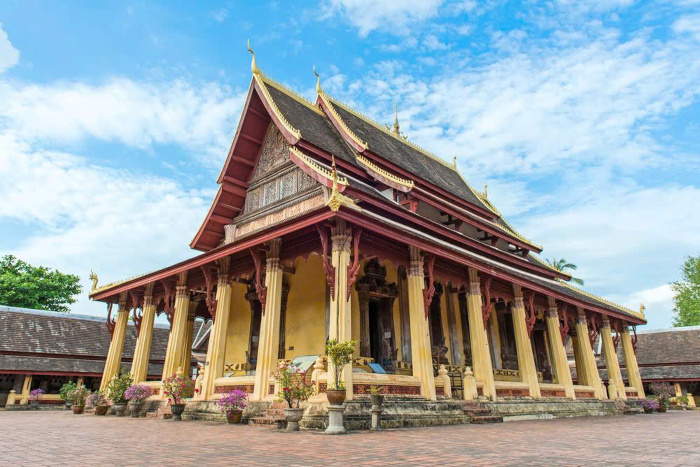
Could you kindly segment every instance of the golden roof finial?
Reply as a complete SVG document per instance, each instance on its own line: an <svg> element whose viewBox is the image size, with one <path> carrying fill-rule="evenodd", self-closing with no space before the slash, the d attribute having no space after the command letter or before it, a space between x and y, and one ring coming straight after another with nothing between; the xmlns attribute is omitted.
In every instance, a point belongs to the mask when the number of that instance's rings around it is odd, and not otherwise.
<svg viewBox="0 0 700 467"><path fill-rule="evenodd" d="M644 317L646 308L645 305L642 303L640 303L640 308L639 306L640 315L641 313Z"/></svg>
<svg viewBox="0 0 700 467"><path fill-rule="evenodd" d="M323 91L322 90L320 83L320 76L317 71L316 68L315 64L313 67L313 70L314 74L317 78L316 89L317 94L322 94Z"/></svg>
<svg viewBox="0 0 700 467"><path fill-rule="evenodd" d="M487 190L487 181L485 181L484 186L484 197L486 198L488 197Z"/></svg>
<svg viewBox="0 0 700 467"><path fill-rule="evenodd" d="M395 119L392 132L393 131L397 136L400 136L400 128L398 118L398 104L396 101L395 106Z"/></svg>
<svg viewBox="0 0 700 467"><path fill-rule="evenodd" d="M247 43L248 51L252 56L251 67L251 69L253 74L259 74L260 70L257 66L256 61L255 54L250 45L250 41L249 38Z"/></svg>
<svg viewBox="0 0 700 467"><path fill-rule="evenodd" d="M455 154L453 157L453 162L452 164L455 169L457 166L457 157Z"/></svg>

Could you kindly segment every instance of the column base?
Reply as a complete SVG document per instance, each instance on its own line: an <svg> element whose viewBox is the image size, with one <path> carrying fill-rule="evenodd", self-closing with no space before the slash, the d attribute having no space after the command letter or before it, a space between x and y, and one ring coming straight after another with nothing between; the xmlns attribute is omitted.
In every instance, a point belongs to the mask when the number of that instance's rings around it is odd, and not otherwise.
<svg viewBox="0 0 700 467"><path fill-rule="evenodd" d="M335 435L346 434L347 432L344 426L343 419L343 415L345 410L344 406L329 405L328 408L329 424L324 433L331 435Z"/></svg>

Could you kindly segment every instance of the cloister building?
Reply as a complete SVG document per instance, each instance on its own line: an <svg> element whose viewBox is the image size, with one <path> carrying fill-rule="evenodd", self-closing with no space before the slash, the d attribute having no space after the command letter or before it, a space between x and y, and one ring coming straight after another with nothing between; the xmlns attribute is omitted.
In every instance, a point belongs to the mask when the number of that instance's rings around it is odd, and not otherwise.
<svg viewBox="0 0 700 467"><path fill-rule="evenodd" d="M129 314L136 316L140 324L132 369L135 380L144 382L155 315L165 313L171 324L163 377L171 375L190 361L193 321L197 316L214 321L207 333L206 362L198 380L197 401L211 401L234 387L247 391L252 402L269 402L275 398L274 372L280 360L296 360L313 371L318 393L312 400L322 406L328 378L324 350L326 339L358 340L353 365L343 370L348 400L364 396L373 384L389 395L431 401L450 399L496 401L521 398L531 400L599 400L636 398L644 396L634 351L634 327L645 323L644 315L571 286L570 276L537 259L542 247L520 234L505 220L484 192L474 190L458 171L456 161L444 161L403 137L397 120L392 127L377 123L324 93L319 77L313 103L267 77L252 59L252 79L235 137L218 179L218 192L190 246L202 254L168 267L91 290L91 298L115 308L114 329L102 386L119 370ZM611 384L603 386L591 345L600 335ZM572 340L578 379L573 383L563 342ZM615 348L621 347L630 382L625 386Z"/></svg>

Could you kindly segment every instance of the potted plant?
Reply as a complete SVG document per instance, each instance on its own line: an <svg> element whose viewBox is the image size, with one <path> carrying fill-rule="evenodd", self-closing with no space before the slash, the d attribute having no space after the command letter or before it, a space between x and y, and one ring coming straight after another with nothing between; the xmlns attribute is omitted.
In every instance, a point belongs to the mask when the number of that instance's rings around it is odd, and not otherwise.
<svg viewBox="0 0 700 467"><path fill-rule="evenodd" d="M77 388L73 391L73 403L72 408L73 414L82 414L84 410L85 406L86 399L89 392L84 385Z"/></svg>
<svg viewBox="0 0 700 467"><path fill-rule="evenodd" d="M381 407L384 397L381 393L381 387L375 385L371 385L373 386L370 386L370 398L372 406Z"/></svg>
<svg viewBox="0 0 700 467"><path fill-rule="evenodd" d="M163 381L162 386L165 395L169 398L171 411L174 421L180 421L186 404L182 403L184 399L193 397L195 382L191 379L185 377L181 374L176 373Z"/></svg>
<svg viewBox="0 0 700 467"><path fill-rule="evenodd" d="M641 404L643 409L645 413L650 414L655 410L658 410L659 406L658 402L656 400L652 399L644 399Z"/></svg>
<svg viewBox="0 0 700 467"><path fill-rule="evenodd" d="M131 417L138 418L143 407L145 400L153 394L153 391L151 386L143 384L136 384L138 385L133 385L128 388L125 393L125 399L131 402Z"/></svg>
<svg viewBox="0 0 700 467"><path fill-rule="evenodd" d="M285 410L285 416L287 420L287 431L299 431L298 423L301 419L303 415L303 408L300 407L301 402L306 401L313 394L314 384L306 381L306 372L287 362L282 362L275 377L279 385L278 399L286 402L288 406Z"/></svg>
<svg viewBox="0 0 700 467"><path fill-rule="evenodd" d="M86 404L91 407L95 407L95 415L104 416L106 413L109 407L105 398L101 391L96 391L89 394L86 400Z"/></svg>
<svg viewBox="0 0 700 467"><path fill-rule="evenodd" d="M669 383L663 382L655 382L650 385L651 392L653 392L659 405L658 412L662 413L666 412L667 406L668 403L675 393L673 387Z"/></svg>
<svg viewBox="0 0 700 467"><path fill-rule="evenodd" d="M689 402L689 400L687 396L679 396L677 397L676 398L676 403L683 409L681 410L686 410Z"/></svg>
<svg viewBox="0 0 700 467"><path fill-rule="evenodd" d="M339 380L345 366L352 362L352 355L357 344L356 340L351 340L338 343L337 339L331 339L327 341L325 350L329 361L333 368L333 381L328 383L327 395L330 405L342 405L346 396L346 389L343 381Z"/></svg>
<svg viewBox="0 0 700 467"><path fill-rule="evenodd" d="M239 424L241 421L243 410L246 406L246 400L248 396L245 392L239 389L236 389L232 392L227 393L218 400L218 404L222 411L226 414L227 422L230 424Z"/></svg>
<svg viewBox="0 0 700 467"><path fill-rule="evenodd" d="M73 403L73 398L72 393L77 387L75 382L70 381L62 385L60 389L59 394L60 398L64 401L66 409L70 409Z"/></svg>
<svg viewBox="0 0 700 467"><path fill-rule="evenodd" d="M131 375L127 372L123 372L118 375L115 375L111 381L107 384L107 396L112 402L112 409L114 414L120 417L124 415L126 409L127 401L125 394L127 390L131 385L133 381Z"/></svg>
<svg viewBox="0 0 700 467"><path fill-rule="evenodd" d="M44 393L43 389L39 388L32 390L29 394L29 399L31 406L34 410L38 410L39 408L39 400L40 396Z"/></svg>

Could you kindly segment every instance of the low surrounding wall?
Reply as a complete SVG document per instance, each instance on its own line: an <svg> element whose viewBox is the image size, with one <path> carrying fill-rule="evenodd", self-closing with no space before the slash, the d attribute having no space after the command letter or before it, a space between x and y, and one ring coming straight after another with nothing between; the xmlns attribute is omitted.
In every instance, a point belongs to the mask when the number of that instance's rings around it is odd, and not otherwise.
<svg viewBox="0 0 700 467"><path fill-rule="evenodd" d="M535 400L508 400L495 402L482 402L482 406L491 410L494 415L501 415L507 421L542 418L561 418L591 416L613 415L624 413L613 401L587 400L570 401L566 400L557 401Z"/></svg>

